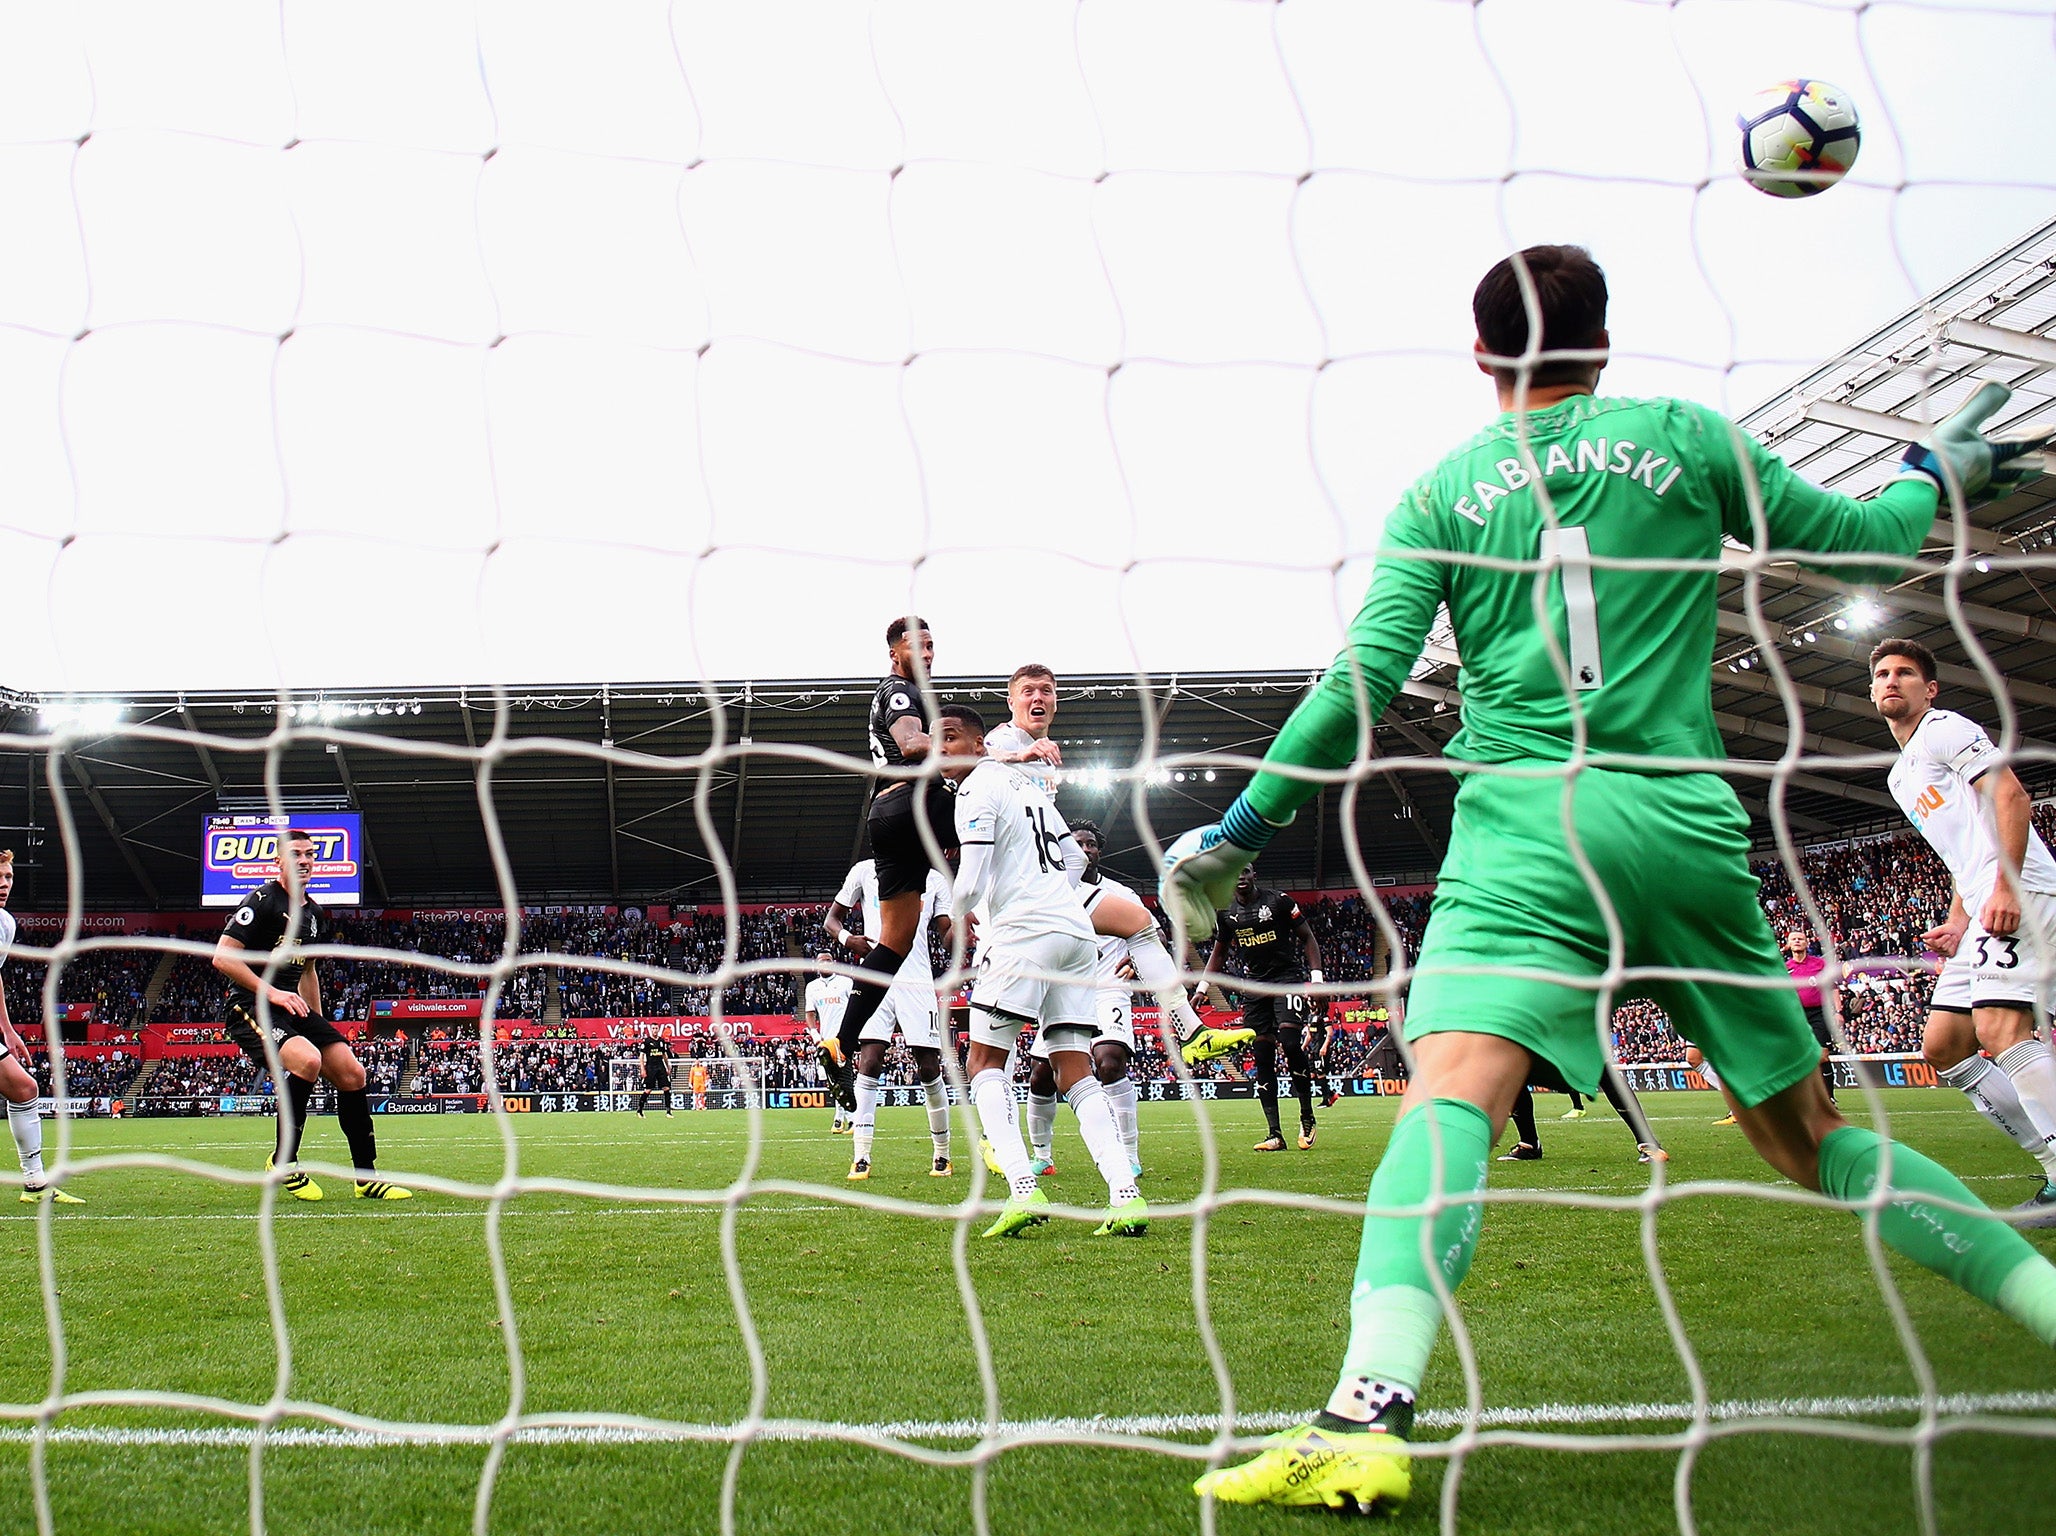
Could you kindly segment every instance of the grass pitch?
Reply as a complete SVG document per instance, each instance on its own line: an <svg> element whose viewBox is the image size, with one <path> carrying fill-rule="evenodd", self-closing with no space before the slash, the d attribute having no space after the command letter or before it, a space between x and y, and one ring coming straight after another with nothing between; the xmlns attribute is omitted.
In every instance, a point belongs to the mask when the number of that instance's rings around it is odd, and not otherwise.
<svg viewBox="0 0 2056 1536"><path fill-rule="evenodd" d="M952 1263L960 1222L840 1204L847 1191L943 1210L964 1197L974 1153L958 1128L957 1178L931 1180L920 1111L884 1111L871 1183L844 1184L849 1148L814 1111L763 1115L754 1177L788 1185L724 1209L555 1190L511 1198L497 1226L523 1358L525 1413L606 1412L718 1427L743 1418L760 1381L763 1417L873 1427L948 1453L986 1410L978 1358ZM487 1426L507 1413L514 1386L480 1199L430 1192L400 1206L358 1202L331 1176L322 1205L279 1201L274 1230L292 1357L290 1398L385 1420ZM277 1379L254 1189L159 1167L79 1174L70 1186L91 1203L52 1216L69 1392L159 1390L261 1404ZM1059 1221L1018 1242L967 1242L1003 1419L1085 1418L1199 1444L1212 1432L1179 1422L1221 1408L1192 1302L1192 1221L1160 1218L1144 1241L1092 1239L1085 1221ZM1871 1427L1913 1421L1857 1402L1919 1392L1850 1217L1737 1196L1685 1194L1654 1220L1661 1259L1714 1404L1817 1397ZM1487 1410L1531 1408L1554 1435L1655 1437L1683 1427L1660 1411L1692 1397L1648 1279L1639 1214L1527 1204L1493 1206L1463 1300ZM1353 1215L1236 1202L1216 1213L1205 1241L1211 1312L1242 1415L1302 1415L1326 1398L1342 1345L1359 1222ZM219 1415L91 1406L64 1413L46 1459L57 1531L224 1532L251 1530L248 1429ZM1914 1457L1906 1448L1762 1428L1716 1440L1698 1457L1688 1486L1702 1533L1916 1532ZM261 1457L268 1532L433 1533L469 1530L485 1447L355 1443L315 1420L289 1417ZM496 1532L718 1531L727 1444L519 1442L509 1447L494 1486L489 1525ZM845 1442L762 1439L733 1467L734 1528L749 1533L972 1531L975 1473ZM1460 1529L1539 1535L1673 1530L1677 1452L1495 1446L1469 1456L1460 1474ZM1143 1448L1035 1445L1004 1452L983 1480L991 1530L1002 1533L1199 1531L1195 1463ZM752 1153L748 1116L510 1116L522 1176L707 1192L740 1178ZM1897 1260L1892 1270L1942 1393L2056 1393L2056 1360L2013 1324ZM1353 1099L1326 1113L1317 1150L1257 1156L1258 1107L1213 1103L1225 1190L1285 1190L1359 1203L1396 1105ZM1932 1470L1943 1532L2035 1529L2056 1448L2056 1407L2039 1408L2040 1439L1967 1429L1937 1443ZM1494 1165L1493 1187L1632 1196L1648 1184L1626 1129L1603 1106L1579 1123L1555 1123L1543 1098L1545 1161ZM1897 1132L2004 1205L2032 1191L2027 1162L1949 1093L1888 1093ZM12 1204L0 1240L0 1399L33 1404L49 1390L52 1358L40 1301L36 1213ZM381 1119L381 1169L490 1186L508 1154L489 1116ZM263 1165L269 1120L153 1121L77 1125L78 1155L160 1152L248 1173ZM1708 1095L1655 1094L1646 1101L1674 1155L1670 1178L1769 1180ZM1191 1108L1144 1105L1145 1194L1162 1206L1199 1188L1199 1139ZM24 1429L0 1442L0 1532L35 1528ZM1104 1194L1065 1115L1051 1194L1096 1212ZM1219 1529L1234 1534L1328 1529L1320 1514L1220 1510ZM1422 1397L1424 1411L1461 1409L1466 1388L1446 1333ZM1449 1465L1423 1460L1401 1529L1433 1530ZM727 1287L723 1240L731 1241L763 1363L758 1378ZM308 1132L309 1158L341 1157L342 1138L327 1119ZM1619 1405L1660 1405L1644 1422L1578 1422Z"/></svg>

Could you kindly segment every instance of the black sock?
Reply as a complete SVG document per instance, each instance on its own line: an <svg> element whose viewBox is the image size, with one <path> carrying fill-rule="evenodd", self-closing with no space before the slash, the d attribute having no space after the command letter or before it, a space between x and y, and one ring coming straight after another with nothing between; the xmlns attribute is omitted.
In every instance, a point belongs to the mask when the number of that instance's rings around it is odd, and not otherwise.
<svg viewBox="0 0 2056 1536"><path fill-rule="evenodd" d="M1310 1076L1303 1073L1295 1073L1292 1078L1292 1082L1295 1094L1299 1101L1302 1125L1312 1125L1315 1119Z"/></svg>
<svg viewBox="0 0 2056 1536"><path fill-rule="evenodd" d="M1584 1100L1576 1089L1566 1089L1570 1100L1572 1110L1581 1110L1584 1106Z"/></svg>
<svg viewBox="0 0 2056 1536"><path fill-rule="evenodd" d="M1277 1081L1274 1038L1259 1034L1254 1046L1259 1098L1264 1112L1270 1134L1275 1137L1282 1137L1277 1104Z"/></svg>
<svg viewBox="0 0 2056 1536"><path fill-rule="evenodd" d="M1820 1067L1821 1076L1831 1101L1834 1101L1836 1086L1832 1059L1824 1059Z"/></svg>
<svg viewBox="0 0 2056 1536"><path fill-rule="evenodd" d="M838 1030L838 1040L845 1061L853 1061L860 1044L861 1032L881 1004L906 957L905 953L878 946L871 949L864 958L863 969L883 979L860 978L855 981Z"/></svg>
<svg viewBox="0 0 2056 1536"><path fill-rule="evenodd" d="M361 1178L368 1179L376 1163L375 1131L366 1091L361 1089L353 1091L337 1091L337 1119L350 1147L353 1165Z"/></svg>
<svg viewBox="0 0 2056 1536"><path fill-rule="evenodd" d="M1638 1100L1623 1084L1617 1085L1612 1071L1602 1076L1601 1085L1606 1097L1630 1128L1639 1145L1657 1145L1656 1138L1645 1117Z"/></svg>
<svg viewBox="0 0 2056 1536"><path fill-rule="evenodd" d="M1512 1116L1520 1139L1523 1143L1539 1150L1540 1144L1531 1089L1524 1084L1513 1105Z"/></svg>
<svg viewBox="0 0 2056 1536"><path fill-rule="evenodd" d="M275 1163L282 1168L296 1162L308 1106L315 1084L288 1072L285 1077L286 1094L280 1098Z"/></svg>

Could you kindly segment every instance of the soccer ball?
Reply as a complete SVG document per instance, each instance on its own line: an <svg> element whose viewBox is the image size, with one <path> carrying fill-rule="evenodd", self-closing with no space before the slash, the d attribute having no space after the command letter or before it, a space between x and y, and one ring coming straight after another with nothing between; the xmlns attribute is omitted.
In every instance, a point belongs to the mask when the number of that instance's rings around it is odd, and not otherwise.
<svg viewBox="0 0 2056 1536"><path fill-rule="evenodd" d="M1858 113L1847 92L1820 80L1796 79L1773 86L1747 101L1736 118L1741 136L1738 167L1748 184L1774 197L1807 197L1825 190L1846 174L1856 160L1860 144Z"/></svg>

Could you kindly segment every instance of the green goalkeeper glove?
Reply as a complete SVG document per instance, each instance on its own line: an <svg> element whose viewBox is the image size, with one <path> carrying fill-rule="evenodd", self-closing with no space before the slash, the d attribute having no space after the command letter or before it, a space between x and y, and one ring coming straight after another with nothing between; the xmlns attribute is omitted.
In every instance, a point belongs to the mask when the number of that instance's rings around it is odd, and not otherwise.
<svg viewBox="0 0 2056 1536"><path fill-rule="evenodd" d="M2044 473L2038 455L2056 436L2056 429L2040 428L1985 434L1979 426L2005 404L2012 392L2001 383L1986 381L1963 404L1919 442L1909 446L1901 462L1905 470L1932 478L1948 496L1952 479L1967 501L2001 496Z"/></svg>
<svg viewBox="0 0 2056 1536"><path fill-rule="evenodd" d="M1233 904L1236 880L1282 827L1265 820L1249 807L1245 797L1238 797L1220 822L1185 832L1167 848L1159 899L1181 927L1187 941L1196 945L1213 936L1217 912Z"/></svg>

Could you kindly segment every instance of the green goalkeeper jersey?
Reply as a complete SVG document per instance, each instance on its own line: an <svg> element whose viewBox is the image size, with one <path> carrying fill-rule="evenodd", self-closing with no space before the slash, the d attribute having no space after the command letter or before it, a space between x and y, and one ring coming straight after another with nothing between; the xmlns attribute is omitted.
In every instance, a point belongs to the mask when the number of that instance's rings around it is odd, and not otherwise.
<svg viewBox="0 0 2056 1536"><path fill-rule="evenodd" d="M1609 767L1661 771L1650 759L1724 756L1711 705L1711 659L1716 633L1717 562L1725 535L1776 550L1877 554L1890 568L1917 550L1935 515L1939 491L1926 477L1907 477L1864 502L1812 485L1715 411L1678 399L1616 399L1579 395L1525 417L1506 412L1410 488L1388 520L1369 592L1335 664L1287 723L1265 760L1332 770L1357 758L1361 722L1377 720L1418 659L1439 604L1447 604L1461 661L1462 724L1446 755L1479 763L1560 762L1574 755L1574 709L1583 716L1588 755ZM1318 786L1266 770L1251 783L1247 802L1269 821L1284 823ZM1604 565L1622 559L1703 561L1700 569ZM1526 570L1468 563L1473 556L1526 564ZM1751 515L1751 483L1763 512L1761 540ZM1537 487L1537 475L1555 515L1553 527ZM1845 578L1870 575L1837 565Z"/></svg>

